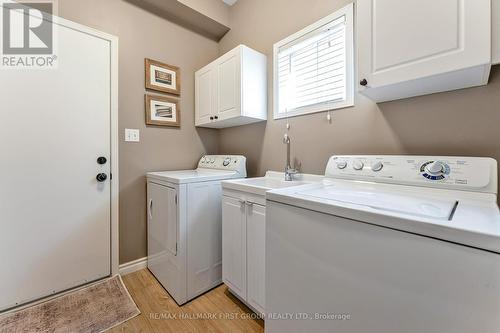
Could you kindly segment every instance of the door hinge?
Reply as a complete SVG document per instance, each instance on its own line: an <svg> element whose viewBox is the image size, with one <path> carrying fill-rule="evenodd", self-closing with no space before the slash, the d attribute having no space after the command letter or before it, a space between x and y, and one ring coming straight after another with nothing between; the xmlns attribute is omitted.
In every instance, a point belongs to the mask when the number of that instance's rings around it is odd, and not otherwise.
<svg viewBox="0 0 500 333"><path fill-rule="evenodd" d="M113 178L113 174L111 172L110 174L110 180L114 179Z"/></svg>
<svg viewBox="0 0 500 333"><path fill-rule="evenodd" d="M175 204L177 205L178 202L177 195L175 195Z"/></svg>

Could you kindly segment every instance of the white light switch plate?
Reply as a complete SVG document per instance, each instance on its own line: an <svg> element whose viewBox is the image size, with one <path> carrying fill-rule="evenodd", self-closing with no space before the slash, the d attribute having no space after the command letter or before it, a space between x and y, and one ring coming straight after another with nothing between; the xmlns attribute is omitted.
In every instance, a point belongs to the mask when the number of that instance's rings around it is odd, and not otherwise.
<svg viewBox="0 0 500 333"><path fill-rule="evenodd" d="M137 129L125 129L125 141L128 142L139 142L140 140L140 131Z"/></svg>

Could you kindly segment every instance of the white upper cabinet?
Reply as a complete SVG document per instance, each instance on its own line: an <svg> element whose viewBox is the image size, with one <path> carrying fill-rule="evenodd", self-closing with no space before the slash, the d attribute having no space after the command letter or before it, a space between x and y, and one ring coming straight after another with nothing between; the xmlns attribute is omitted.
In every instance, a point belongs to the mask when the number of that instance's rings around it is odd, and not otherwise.
<svg viewBox="0 0 500 333"><path fill-rule="evenodd" d="M426 0L412 1L390 0L358 0L357 5L358 74L359 92L378 102L386 101L487 84L491 66L491 0Z"/></svg>
<svg viewBox="0 0 500 333"><path fill-rule="evenodd" d="M236 126L267 120L267 60L266 56L241 44L195 73L195 125L201 127L220 128Z"/></svg>
<svg viewBox="0 0 500 333"><path fill-rule="evenodd" d="M500 0L492 0L492 64L500 64Z"/></svg>

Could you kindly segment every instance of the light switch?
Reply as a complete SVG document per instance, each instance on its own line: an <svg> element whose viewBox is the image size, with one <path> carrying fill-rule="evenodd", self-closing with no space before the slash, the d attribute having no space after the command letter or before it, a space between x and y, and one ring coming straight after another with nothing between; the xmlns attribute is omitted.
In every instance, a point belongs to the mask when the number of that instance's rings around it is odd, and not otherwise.
<svg viewBox="0 0 500 333"><path fill-rule="evenodd" d="M128 142L139 142L140 140L140 133L139 129L125 129L125 141Z"/></svg>

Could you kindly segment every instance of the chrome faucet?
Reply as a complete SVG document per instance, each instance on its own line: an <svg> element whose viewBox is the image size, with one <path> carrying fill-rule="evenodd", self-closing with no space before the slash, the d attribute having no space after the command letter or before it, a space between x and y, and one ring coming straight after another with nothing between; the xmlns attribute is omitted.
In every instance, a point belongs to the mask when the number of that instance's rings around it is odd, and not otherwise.
<svg viewBox="0 0 500 333"><path fill-rule="evenodd" d="M287 145L286 168L285 166L285 181L292 181L293 179L293 175L298 173L299 171L291 167L290 156L290 138L287 133L284 136L283 143Z"/></svg>

